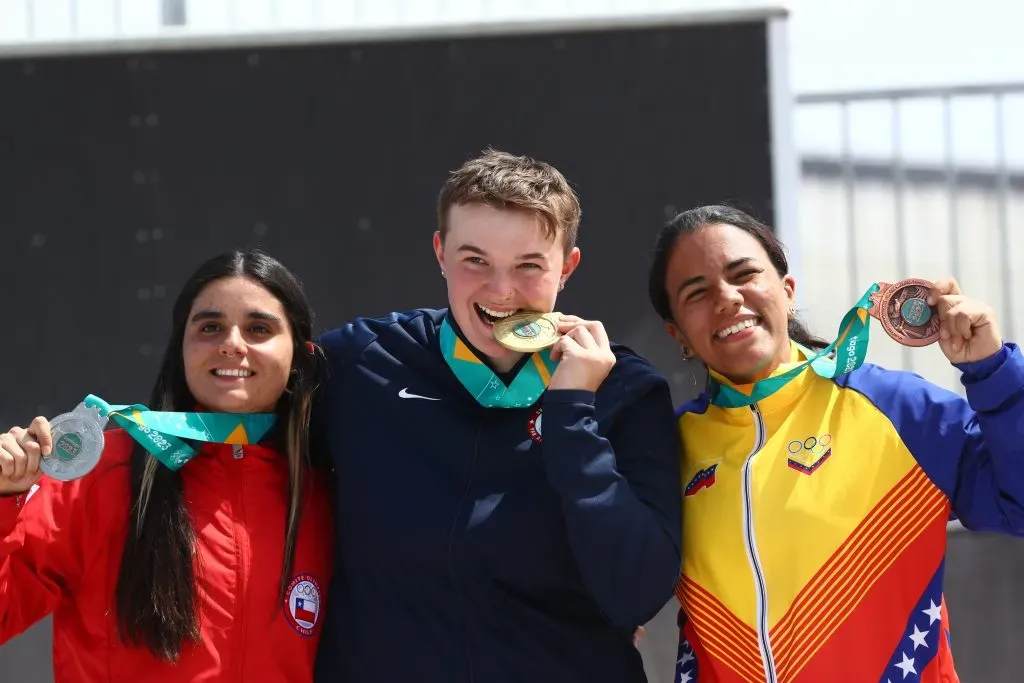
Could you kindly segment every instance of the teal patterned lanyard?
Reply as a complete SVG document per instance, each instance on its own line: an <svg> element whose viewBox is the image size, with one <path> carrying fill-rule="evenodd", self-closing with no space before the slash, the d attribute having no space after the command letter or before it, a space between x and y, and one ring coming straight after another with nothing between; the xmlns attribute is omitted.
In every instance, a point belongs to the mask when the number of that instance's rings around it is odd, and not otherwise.
<svg viewBox="0 0 1024 683"><path fill-rule="evenodd" d="M519 371L510 385L506 385L473 351L458 335L445 317L440 330L440 342L442 355L454 374L471 395L483 406L489 408L522 408L532 406L546 389L558 364L550 358L550 350L534 353Z"/></svg>
<svg viewBox="0 0 1024 683"><path fill-rule="evenodd" d="M86 406L98 409L101 416L111 419L127 431L129 435L169 469L176 471L196 455L197 451L181 439L205 442L242 445L259 442L274 424L277 418L274 413L259 414L205 413L152 411L143 405L111 405L95 395L88 395L84 402Z"/></svg>

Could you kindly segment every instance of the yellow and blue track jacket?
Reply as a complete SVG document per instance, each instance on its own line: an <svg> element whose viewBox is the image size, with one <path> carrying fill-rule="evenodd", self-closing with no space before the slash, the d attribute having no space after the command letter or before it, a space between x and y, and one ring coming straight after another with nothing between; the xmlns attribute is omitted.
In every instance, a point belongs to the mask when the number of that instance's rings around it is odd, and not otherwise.
<svg viewBox="0 0 1024 683"><path fill-rule="evenodd" d="M676 591L682 604L676 682L863 683L867 681L958 681L952 662L942 585L948 520L958 518L966 528L1024 535L1024 357L1016 345L1006 343L996 355L960 366L967 400L911 374L867 364L835 379L824 379L808 369L766 399L740 409L712 406L706 394L678 410L684 450L681 473L684 494L682 575ZM792 362L776 370L781 374L806 358L794 344Z"/></svg>

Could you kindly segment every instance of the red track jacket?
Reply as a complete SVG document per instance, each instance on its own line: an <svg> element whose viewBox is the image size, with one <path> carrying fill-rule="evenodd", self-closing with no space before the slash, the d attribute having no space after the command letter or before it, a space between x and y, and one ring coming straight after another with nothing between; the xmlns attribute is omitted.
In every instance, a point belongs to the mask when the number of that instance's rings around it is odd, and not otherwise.
<svg viewBox="0 0 1024 683"><path fill-rule="evenodd" d="M134 681L160 682L245 681L304 683L311 680L331 570L332 526L326 482L316 481L304 508L291 580L284 600L278 599L287 503L287 463L284 457L264 445L235 446L206 443L201 454L182 469L185 494L197 537L196 574L199 583L200 643L185 646L178 664L161 663L143 647L125 647L117 633L115 591L129 518L131 438L121 429L106 431L106 448L100 464L85 478L65 483L44 477L33 490L19 497L0 497L0 645L52 612L55 683Z"/></svg>

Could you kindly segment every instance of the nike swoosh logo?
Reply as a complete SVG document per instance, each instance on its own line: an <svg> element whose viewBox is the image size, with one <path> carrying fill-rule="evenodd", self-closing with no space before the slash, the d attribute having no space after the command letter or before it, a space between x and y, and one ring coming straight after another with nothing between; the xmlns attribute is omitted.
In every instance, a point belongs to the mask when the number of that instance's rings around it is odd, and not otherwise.
<svg viewBox="0 0 1024 683"><path fill-rule="evenodd" d="M407 388L402 388L398 393L399 397L406 399L421 399L426 400L437 401L441 399L414 394L408 392Z"/></svg>

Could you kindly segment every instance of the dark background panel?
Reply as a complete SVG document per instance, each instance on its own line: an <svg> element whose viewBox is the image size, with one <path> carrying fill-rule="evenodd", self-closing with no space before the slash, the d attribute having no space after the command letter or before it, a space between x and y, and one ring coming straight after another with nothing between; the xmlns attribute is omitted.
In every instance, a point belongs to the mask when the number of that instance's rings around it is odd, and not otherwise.
<svg viewBox="0 0 1024 683"><path fill-rule="evenodd" d="M3 203L4 309L23 311L19 333L0 338L0 359L12 390L0 394L0 416L10 421L63 411L91 391L121 403L145 399L159 359L173 297L189 271L210 254L232 247L260 245L297 271L305 281L323 330L358 314L379 314L398 308L444 304L444 291L430 247L436 195L448 172L488 145L549 160L565 173L580 194L584 209L580 238L584 261L559 302L562 308L605 320L615 338L648 354L668 372L679 366L646 300L646 270L654 235L670 212L695 204L737 197L769 220L771 191L764 27L750 24L495 38L75 57L0 62Z"/></svg>
<svg viewBox="0 0 1024 683"><path fill-rule="evenodd" d="M560 309L604 319L613 337L645 354L673 379L677 401L691 396L694 386L646 299L646 271L656 231L676 209L732 198L770 221L772 189L764 25L753 23L444 40L140 53L0 61L0 255L0 308L11 322L0 340L0 426L66 411L91 392L118 403L145 402L163 350L173 298L189 272L208 256L225 249L259 245L294 269L305 282L323 331L354 316L446 303L444 289L431 249L437 192L449 171L489 145L554 163L572 182L583 201L582 266L560 298ZM50 680L49 621L0 649L0 677L32 682ZM641 645L654 683L671 679L675 637L671 607Z"/></svg>

